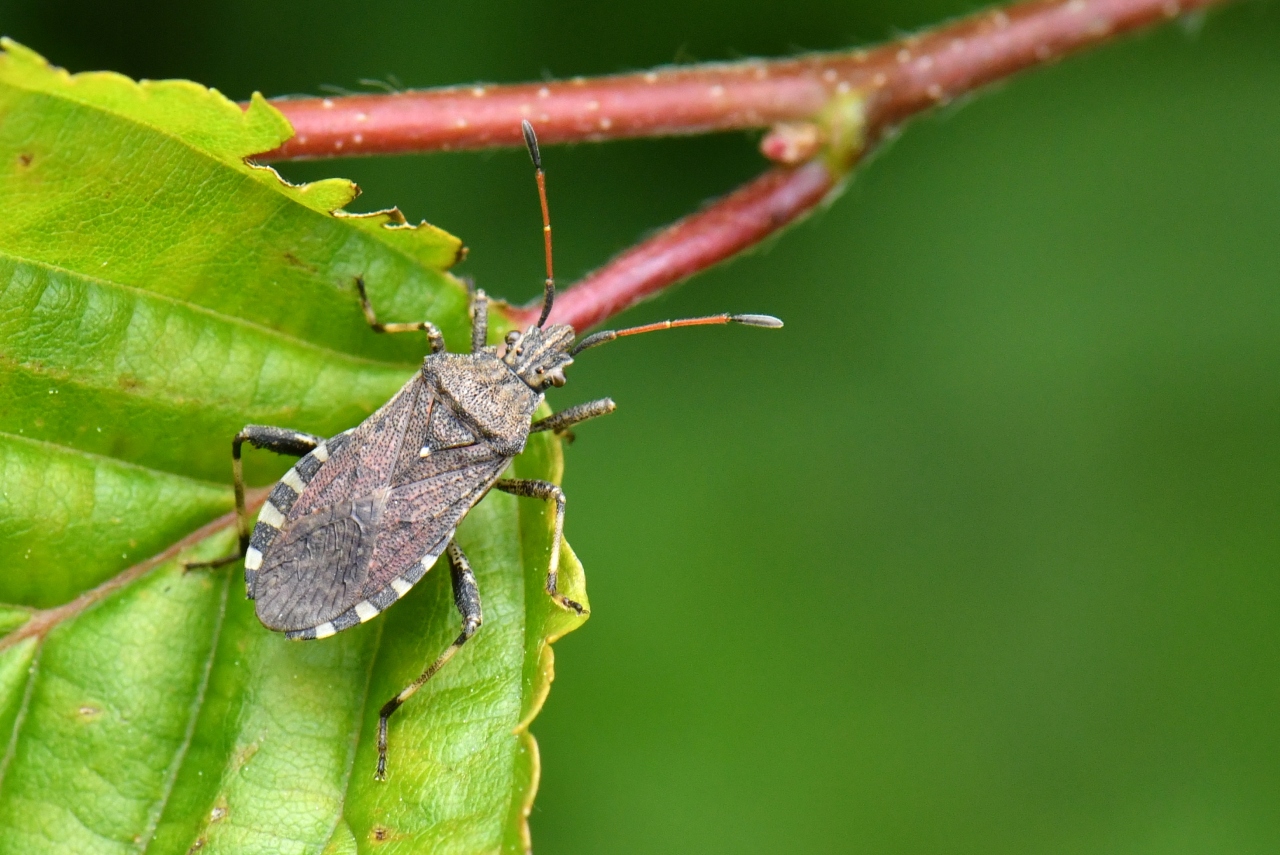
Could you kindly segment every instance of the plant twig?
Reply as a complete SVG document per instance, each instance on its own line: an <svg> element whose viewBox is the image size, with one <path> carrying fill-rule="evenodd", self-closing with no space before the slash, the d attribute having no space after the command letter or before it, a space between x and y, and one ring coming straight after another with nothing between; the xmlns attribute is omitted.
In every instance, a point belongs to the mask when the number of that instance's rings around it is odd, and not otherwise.
<svg viewBox="0 0 1280 855"><path fill-rule="evenodd" d="M868 96L868 130L871 141L909 116L1030 67L1046 64L1140 27L1227 2L1223 0L1036 0L991 10L869 50L821 54L781 60L761 60L660 68L644 73L516 85L476 86L327 98L284 99L273 102L294 125L296 137L262 159L291 159L433 151L521 145L520 120L530 119L545 144L759 128L815 119L836 96L853 92Z"/></svg>
<svg viewBox="0 0 1280 855"><path fill-rule="evenodd" d="M647 296L745 250L799 218L836 192L847 169L883 136L911 116L1026 69L1049 63L1143 26L1228 2L1224 0L1035 0L986 11L873 49L793 58L661 68L645 73L532 84L469 87L275 102L295 126L296 136L264 160L462 149L521 144L520 120L529 118L546 144L769 127L760 149L769 158L784 164L808 163L795 169L775 169L624 253L560 295L551 319L582 329L601 322ZM521 323L536 319L531 309L516 309L512 316Z"/></svg>

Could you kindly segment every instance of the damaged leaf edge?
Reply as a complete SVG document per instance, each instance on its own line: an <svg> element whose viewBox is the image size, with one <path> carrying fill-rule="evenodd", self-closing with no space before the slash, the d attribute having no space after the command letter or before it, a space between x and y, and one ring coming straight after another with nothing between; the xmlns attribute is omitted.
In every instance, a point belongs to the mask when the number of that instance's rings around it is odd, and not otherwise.
<svg viewBox="0 0 1280 855"><path fill-rule="evenodd" d="M336 218L353 220L351 224L412 256L417 262L443 271L466 255L460 239L425 221L411 225L397 207L363 214L342 210L361 194L357 185L348 179L334 178L293 185L270 166L252 162L252 157L275 149L295 134L286 117L256 91L245 109L215 89L187 80L137 81L116 72L100 71L72 73L47 61L41 54L7 37L0 37L0 85L64 99L92 109L108 112L168 136L272 188L304 207ZM195 120L187 128L162 121L160 98L185 102ZM418 245L410 249L386 232L412 232ZM199 139L201 130L208 138Z"/></svg>

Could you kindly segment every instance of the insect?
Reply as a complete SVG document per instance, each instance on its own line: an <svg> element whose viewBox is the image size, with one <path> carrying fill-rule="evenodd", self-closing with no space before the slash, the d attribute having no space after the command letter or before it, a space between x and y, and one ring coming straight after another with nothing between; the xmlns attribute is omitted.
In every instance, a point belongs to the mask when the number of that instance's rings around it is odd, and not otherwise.
<svg viewBox="0 0 1280 855"><path fill-rule="evenodd" d="M358 426L328 439L279 427L248 425L232 439L232 459L240 537L237 554L193 566L217 566L244 559L246 591L263 626L294 639L322 639L371 619L406 595L443 554L448 556L455 602L463 620L460 636L412 682L382 707L379 719L376 779L386 777L388 722L393 713L450 660L482 625L481 599L471 565L453 537L462 518L492 489L555 504L554 530L544 590L560 607L580 613L583 607L557 591L558 566L567 500L558 485L541 480L505 479L501 476L533 431L565 432L572 426L616 409L608 397L575 406L537 421L531 420L548 387L565 385L564 369L584 350L621 337L682 326L737 323L774 329L783 325L776 318L762 315L722 315L660 322L622 330L598 332L579 339L571 325L547 324L555 293L545 176L533 128L526 120L521 127L535 170L543 221L546 274L543 304L537 325L507 334L504 349L487 346L487 299L481 290L471 292L471 353L447 353L441 332L432 323L380 323L370 303L362 277L355 279L361 305L369 326L377 333L425 332L431 349L420 369L391 400ZM301 458L272 489L251 532L245 508L241 453L244 444Z"/></svg>

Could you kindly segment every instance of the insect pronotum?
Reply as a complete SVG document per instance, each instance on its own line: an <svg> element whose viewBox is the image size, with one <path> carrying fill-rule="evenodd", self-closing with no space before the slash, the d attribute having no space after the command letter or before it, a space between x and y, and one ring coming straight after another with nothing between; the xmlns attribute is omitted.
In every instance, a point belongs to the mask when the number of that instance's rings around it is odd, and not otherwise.
<svg viewBox="0 0 1280 855"><path fill-rule="evenodd" d="M542 215L546 263L545 291L539 321L524 332L509 332L503 348L487 346L487 300L483 291L473 290L471 353L446 353L443 336L432 323L380 323L370 303L361 276L354 281L366 320L377 333L425 332L431 349L421 368L392 399L357 427L327 438L271 426L248 425L232 439L232 459L240 538L236 554L197 566L216 566L244 559L246 589L262 625L291 639L322 639L371 619L407 594L444 553L448 556L456 605L462 617L461 634L421 674L380 709L376 779L386 779L388 719L472 637L482 624L481 599L469 561L453 538L461 519L492 489L555 503L554 532L544 590L560 607L580 613L583 607L557 591L558 569L566 502L560 487L547 481L501 478L510 461L523 450L529 433L550 430L560 435L579 422L612 412L616 406L608 397L581 404L534 422L532 418L548 387L565 384L564 369L584 350L618 338L675 327L735 323L774 329L783 323L767 315L721 315L659 322L622 330L598 332L579 339L571 326L547 323L555 295L550 222L542 163L533 127L526 120L521 127L535 170ZM251 532L245 508L241 453L243 443L301 458L271 490Z"/></svg>

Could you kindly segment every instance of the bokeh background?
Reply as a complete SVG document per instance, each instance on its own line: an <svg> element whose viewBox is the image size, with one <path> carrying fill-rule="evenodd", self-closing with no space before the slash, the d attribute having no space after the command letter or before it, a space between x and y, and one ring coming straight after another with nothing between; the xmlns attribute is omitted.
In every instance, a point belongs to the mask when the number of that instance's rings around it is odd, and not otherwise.
<svg viewBox="0 0 1280 855"><path fill-rule="evenodd" d="M532 830L541 853L1274 853L1280 849L1280 3L1254 0L1038 71L918 122L862 169L841 200L767 246L628 313L619 323L722 310L774 312L788 322L781 334L723 328L675 333L604 347L579 361L556 406L611 394L619 414L582 428L568 455L569 536L588 569L594 613L586 628L558 644L556 689L536 726L545 768ZM103 2L0 0L0 29L72 70L111 68L139 78L191 77L237 98L361 88L361 77L421 86L619 72L670 62L773 55L875 42L977 7L957 0L703 0L508 2ZM733 135L547 150L559 272L565 282L763 168L750 135ZM525 301L541 288L538 216L526 155L512 151L286 165L290 178L354 177L369 209L393 204L462 236L472 251L462 269L494 294Z"/></svg>

